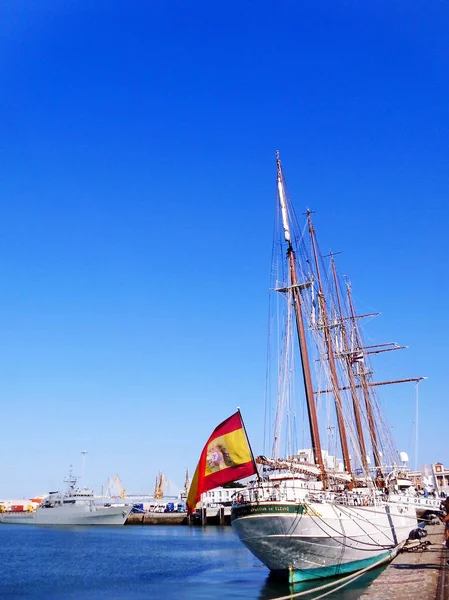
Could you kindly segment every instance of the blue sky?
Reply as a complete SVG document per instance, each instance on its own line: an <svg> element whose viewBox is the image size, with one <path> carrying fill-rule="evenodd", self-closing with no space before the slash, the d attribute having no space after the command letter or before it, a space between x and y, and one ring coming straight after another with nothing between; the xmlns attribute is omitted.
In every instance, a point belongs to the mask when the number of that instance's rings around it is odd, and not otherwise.
<svg viewBox="0 0 449 600"><path fill-rule="evenodd" d="M410 349L378 359L379 378L428 376L420 388L420 462L449 461L446 439L448 373L447 358L449 282L445 272L448 248L448 9L444 2L268 1L233 3L64 1L3 0L0 43L0 191L0 372L2 460L0 466L0 496L22 496L57 488L71 463L80 471L81 450L87 449L86 479L98 488L117 471L130 492L151 491L159 469L180 487L186 467L194 470L201 448L214 426L240 406L256 453L262 451L268 289L275 186L274 151L279 148L291 194L298 212L312 207L322 250L341 251L339 269L350 276L359 309L382 312L366 329L374 341L399 341ZM380 394L400 449L412 452L414 386L394 386Z"/></svg>

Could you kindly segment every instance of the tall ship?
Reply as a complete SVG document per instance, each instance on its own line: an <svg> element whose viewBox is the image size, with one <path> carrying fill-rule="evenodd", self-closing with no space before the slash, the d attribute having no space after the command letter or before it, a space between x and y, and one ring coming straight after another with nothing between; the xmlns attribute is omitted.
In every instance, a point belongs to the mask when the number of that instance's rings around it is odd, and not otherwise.
<svg viewBox="0 0 449 600"><path fill-rule="evenodd" d="M374 381L370 358L387 351L401 349L397 343L365 344L360 326L361 319L375 315L357 315L350 282L339 277L334 254L321 256L310 209L305 214L305 225L300 227L288 194L280 159L277 152L277 219L275 240L273 245L272 290L277 300L270 302L270 338L276 346L267 353L276 368L267 370L267 389L276 388L276 398L269 456L258 456L258 475L239 496L232 508L232 525L245 546L274 573L288 579L291 583L349 573L393 558L417 524L416 509L408 494L403 493L406 479L404 457L397 452L381 410L376 391L381 385L405 382L420 382L421 377L382 382ZM277 326L276 336L271 322Z"/></svg>
<svg viewBox="0 0 449 600"><path fill-rule="evenodd" d="M124 525L131 511L132 506L124 503L117 504L107 503L101 499L95 498L93 490L86 488L77 488L78 478L71 473L65 480L68 488L63 492L51 492L45 496L35 510L14 511L10 510L0 511L0 523L13 524L56 525L60 526L95 525Z"/></svg>

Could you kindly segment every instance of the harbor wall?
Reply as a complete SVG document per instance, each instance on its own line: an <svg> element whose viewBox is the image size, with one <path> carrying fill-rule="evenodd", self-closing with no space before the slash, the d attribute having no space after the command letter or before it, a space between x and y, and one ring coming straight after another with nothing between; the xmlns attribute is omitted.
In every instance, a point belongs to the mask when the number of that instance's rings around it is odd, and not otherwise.
<svg viewBox="0 0 449 600"><path fill-rule="evenodd" d="M230 517L231 511L230 507L217 506L215 507L204 507L196 510L192 515L188 516L186 512L179 513L177 512L166 513L144 512L139 512L131 513L125 524L128 525L177 525L182 524L199 525L203 526L208 525L230 525L231 521Z"/></svg>
<svg viewBox="0 0 449 600"><path fill-rule="evenodd" d="M139 513L131 513L126 522L125 525L174 525L187 524L187 513L163 513L147 512Z"/></svg>

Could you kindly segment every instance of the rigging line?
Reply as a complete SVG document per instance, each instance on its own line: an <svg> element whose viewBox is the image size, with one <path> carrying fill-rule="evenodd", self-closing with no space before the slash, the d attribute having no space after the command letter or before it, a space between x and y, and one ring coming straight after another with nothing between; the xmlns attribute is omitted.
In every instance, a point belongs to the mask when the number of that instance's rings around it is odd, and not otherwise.
<svg viewBox="0 0 449 600"><path fill-rule="evenodd" d="M264 425L263 446L265 453L270 445L272 428L271 414L272 410L271 403L272 396L271 389L271 359L272 351L277 349L273 349L273 339L274 321L276 314L277 304L273 305L271 292L268 296L268 330L266 356L265 404ZM280 248L278 231L279 225L279 204L277 200L277 196L275 193L274 198L274 204L275 208L274 213L275 217L273 223L273 239L271 256L270 275L270 279L269 283L276 280L279 275L279 266L284 261L279 261L278 255L283 252Z"/></svg>
<svg viewBox="0 0 449 600"><path fill-rule="evenodd" d="M394 544L387 546L379 543L375 543L363 542L345 534L344 532L340 532L336 529L329 525L327 526L340 536L356 544L362 545L365 547L359 547L358 550L368 552L372 552L372 546L383 550L389 550L395 548ZM353 549L353 545L346 544L340 540L340 545L348 548ZM330 538L332 538L318 523L314 523Z"/></svg>
<svg viewBox="0 0 449 600"><path fill-rule="evenodd" d="M278 294L276 297L276 310L275 314L276 320L276 362L277 360L276 371L277 375L276 380L277 389L276 400L276 408L272 425L272 429L271 452L274 459L276 441L278 433L278 414L279 392L279 382L281 363L282 360L280 342L280 336L283 334L280 330L280 298ZM278 280L276 277L276 284Z"/></svg>
<svg viewBox="0 0 449 600"><path fill-rule="evenodd" d="M415 471L418 471L418 405L419 398L418 389L419 381L417 381L416 384L416 401L415 408L416 406L415 419Z"/></svg>
<svg viewBox="0 0 449 600"><path fill-rule="evenodd" d="M377 543L372 544L367 542L362 542L352 537L347 535L331 526L332 525L326 524L330 529L339 535L355 543L359 544L363 544L365 546L375 546L375 547L387 550L396 547L393 545L385 546L385 545ZM330 539L332 536L327 533L314 519L314 515L310 514L308 515L317 526L327 535ZM338 542L343 546L350 548L354 547L343 542ZM364 548L359 548L360 551L371 551L371 548L363 549ZM324 519L320 517L317 517L319 520L324 522ZM372 539L367 533L366 535ZM304 505L307 506L307 504Z"/></svg>
<svg viewBox="0 0 449 600"><path fill-rule="evenodd" d="M297 514L290 528L289 532L286 533L287 536L291 537L292 535L292 529L296 527L300 522L303 516L303 513L299 513L301 514Z"/></svg>
<svg viewBox="0 0 449 600"><path fill-rule="evenodd" d="M266 362L265 385L265 401L264 420L264 424L263 445L264 453L266 453L267 433L268 425L267 421L269 412L269 406L268 408L269 400L270 376L269 367L270 363L271 345L271 328L272 330L271 321L271 294L269 294L268 311L268 334L266 354Z"/></svg>
<svg viewBox="0 0 449 600"><path fill-rule="evenodd" d="M288 350L288 356L286 378L286 397L285 401L286 419L286 433L287 455L293 454L292 443L292 435L293 431L292 424L292 414L293 410L292 401L293 396L292 385L293 363L293 346L292 341L293 337L292 320L290 316L289 323Z"/></svg>
<svg viewBox="0 0 449 600"><path fill-rule="evenodd" d="M282 335L280 323L281 319L281 310L284 310L281 307L281 302L282 298L278 295L276 297L276 376L276 380L277 390L279 390L279 375L281 367L281 337ZM275 441L274 438L276 434L276 416L274 422L272 445L274 446ZM276 408L277 410L278 395L278 391L276 394ZM272 448L272 453L274 453L273 447ZM279 273L277 273L277 277L279 277ZM284 282L284 277L282 280Z"/></svg>
<svg viewBox="0 0 449 600"><path fill-rule="evenodd" d="M355 441L358 439L357 436L354 422L350 417L351 413L348 396L347 394L342 394L339 403L340 409L344 415L344 422L351 442L353 447L353 453L358 462L362 464L362 459L360 451ZM317 328L312 328L312 333L315 343L319 349L319 353L322 357L326 355L324 344L324 341ZM317 363L324 369L329 381L329 386L333 391L334 385L331 375L330 377L329 366L325 360L321 360ZM328 446L329 450L336 454L337 448L337 438L335 438L335 450L329 448L329 439L328 442ZM326 402L327 410L327 415L328 421L330 416L329 409L329 404ZM342 370L340 366L339 370L340 374Z"/></svg>
<svg viewBox="0 0 449 600"><path fill-rule="evenodd" d="M388 425L384 412L381 408L381 403L377 394L374 389L370 386L369 396L374 414L375 412L376 429L383 449L387 451L392 460L389 462L392 462L393 458L398 459L398 453L393 440L391 430ZM368 376L368 380L372 379Z"/></svg>
<svg viewBox="0 0 449 600"><path fill-rule="evenodd" d="M378 533L383 534L388 540L388 535L382 530L373 522L371 522L366 518L361 515L359 515L359 519L361 516L361 520L364 521L369 524L374 525ZM358 524L358 526L363 532L366 535L374 542L374 541L371 535L362 528L360 524ZM351 519L351 514L347 512L345 513L344 509L341 509L341 512Z"/></svg>
<svg viewBox="0 0 449 600"><path fill-rule="evenodd" d="M292 328L292 303L289 301L287 305L287 318L286 327L284 333L284 341L281 358L278 380L278 391L276 415L275 438L273 445L273 458L280 456L281 447L280 442L284 428L284 421L287 416L287 432L289 431L288 407L290 372L290 368ZM287 437L287 445L288 443L288 435Z"/></svg>
<svg viewBox="0 0 449 600"><path fill-rule="evenodd" d="M296 454L299 447L298 444L298 434L297 415L299 408L299 404L296 399L296 390L294 372L295 374L295 354L292 350L292 359L291 363L292 367L291 390L291 402L293 414L292 417L292 440L293 450L292 454Z"/></svg>

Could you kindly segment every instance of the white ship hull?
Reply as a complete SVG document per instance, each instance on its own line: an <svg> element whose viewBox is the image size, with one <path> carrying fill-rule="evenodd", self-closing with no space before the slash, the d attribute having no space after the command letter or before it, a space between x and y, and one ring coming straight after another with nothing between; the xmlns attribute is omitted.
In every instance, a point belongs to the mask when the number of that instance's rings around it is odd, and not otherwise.
<svg viewBox="0 0 449 600"><path fill-rule="evenodd" d="M389 503L393 502L402 505L408 505L414 507L418 515L421 516L425 513L439 513L441 506L441 498L426 498L422 496L399 494L389 494Z"/></svg>
<svg viewBox="0 0 449 600"><path fill-rule="evenodd" d="M57 525L61 526L108 525L123 525L130 514L131 507L125 505L108 507L83 505L76 505L72 507L62 506L58 506L51 508L38 508L35 512L31 513L8 512L0 513L0 523L11 524Z"/></svg>
<svg viewBox="0 0 449 600"><path fill-rule="evenodd" d="M393 557L412 529L418 526L414 507L384 504L377 506L343 506L329 502L319 503L263 502L253 503L233 507L232 524L241 540L255 556L271 570L288 578L290 583L353 572L383 558L387 560Z"/></svg>

